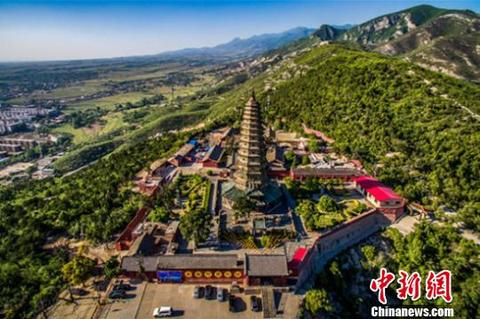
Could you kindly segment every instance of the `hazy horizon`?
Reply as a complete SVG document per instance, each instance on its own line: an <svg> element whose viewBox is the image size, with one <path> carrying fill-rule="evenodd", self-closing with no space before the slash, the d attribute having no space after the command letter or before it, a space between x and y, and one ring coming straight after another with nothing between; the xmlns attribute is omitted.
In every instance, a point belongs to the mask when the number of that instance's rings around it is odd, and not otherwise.
<svg viewBox="0 0 480 319"><path fill-rule="evenodd" d="M322 24L357 24L380 15L397 11L421 4L429 4L438 7L457 9L468 9L478 12L480 8L480 2L471 0L451 1L334 1L279 0L275 1L83 1L0 1L0 62L9 62L96 59L148 55L187 48L208 47L228 42L237 37L244 38L267 33L278 33L297 27L317 28Z"/></svg>

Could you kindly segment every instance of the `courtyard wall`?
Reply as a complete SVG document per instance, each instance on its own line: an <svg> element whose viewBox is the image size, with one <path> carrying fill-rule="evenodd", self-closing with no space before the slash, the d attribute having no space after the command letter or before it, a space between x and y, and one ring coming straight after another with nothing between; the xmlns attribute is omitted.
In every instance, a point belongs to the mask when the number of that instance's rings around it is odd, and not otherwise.
<svg viewBox="0 0 480 319"><path fill-rule="evenodd" d="M315 242L305 260L298 276L296 287L297 290L302 290L310 287L313 283L314 276L321 271L328 261L347 248L363 240L384 227L388 226L392 222L385 215L375 209L373 209L365 213L337 226L331 230L321 235Z"/></svg>

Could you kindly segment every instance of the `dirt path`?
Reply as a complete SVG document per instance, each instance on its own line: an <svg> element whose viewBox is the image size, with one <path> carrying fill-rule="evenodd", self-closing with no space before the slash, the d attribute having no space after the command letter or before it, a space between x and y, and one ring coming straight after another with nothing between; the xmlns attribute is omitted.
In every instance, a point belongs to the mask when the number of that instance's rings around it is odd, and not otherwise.
<svg viewBox="0 0 480 319"><path fill-rule="evenodd" d="M476 113L469 108L461 104L455 100L452 100L448 95L444 94L440 96L449 101L453 102L454 106L460 107L462 109L468 113L475 119L480 121L480 115L477 113Z"/></svg>

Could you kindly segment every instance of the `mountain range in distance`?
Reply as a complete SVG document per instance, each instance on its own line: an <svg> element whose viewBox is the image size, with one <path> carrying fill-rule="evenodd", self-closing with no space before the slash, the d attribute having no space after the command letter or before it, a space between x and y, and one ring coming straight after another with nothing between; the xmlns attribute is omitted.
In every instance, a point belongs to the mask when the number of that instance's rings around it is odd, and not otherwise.
<svg viewBox="0 0 480 319"><path fill-rule="evenodd" d="M357 25L348 24L342 25L322 25L318 28L296 27L283 32L262 34L243 39L236 38L228 42L211 47L190 48L150 55L84 61L80 63L108 63L112 64L128 62L140 64L155 61L185 59L204 62L213 61L219 62L239 60L258 56L273 51L294 46L307 48L322 42L347 42L366 51L372 51L387 55L395 56L429 69L474 82L480 84L480 16L475 12L468 10L457 10L437 8L429 5L420 5L400 11L380 16Z"/></svg>
<svg viewBox="0 0 480 319"><path fill-rule="evenodd" d="M182 57L191 58L200 57L223 58L245 58L261 54L278 48L303 38L307 37L313 33L316 29L304 27L296 27L280 33L270 33L253 36L245 39L235 38L229 42L212 47L195 48L191 48L161 53L156 56L163 57L175 58Z"/></svg>
<svg viewBox="0 0 480 319"><path fill-rule="evenodd" d="M168 58L213 58L218 59L247 58L280 48L307 37L313 37L321 41L338 42L349 42L359 46L366 50L399 57L435 71L443 72L452 76L480 83L480 16L475 12L468 10L455 10L438 8L427 5L421 5L397 12L380 16L367 21L358 25L322 25L317 29L298 27L279 33L263 34L244 39L236 38L229 42L212 47L186 49L158 54L157 57Z"/></svg>

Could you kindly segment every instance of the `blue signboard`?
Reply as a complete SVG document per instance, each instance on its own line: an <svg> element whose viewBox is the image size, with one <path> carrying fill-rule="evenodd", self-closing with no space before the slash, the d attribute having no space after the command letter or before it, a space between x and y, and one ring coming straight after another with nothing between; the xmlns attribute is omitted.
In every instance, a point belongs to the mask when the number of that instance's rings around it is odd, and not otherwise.
<svg viewBox="0 0 480 319"><path fill-rule="evenodd" d="M182 282L182 272L180 271L158 271L157 274L157 278L162 282Z"/></svg>

